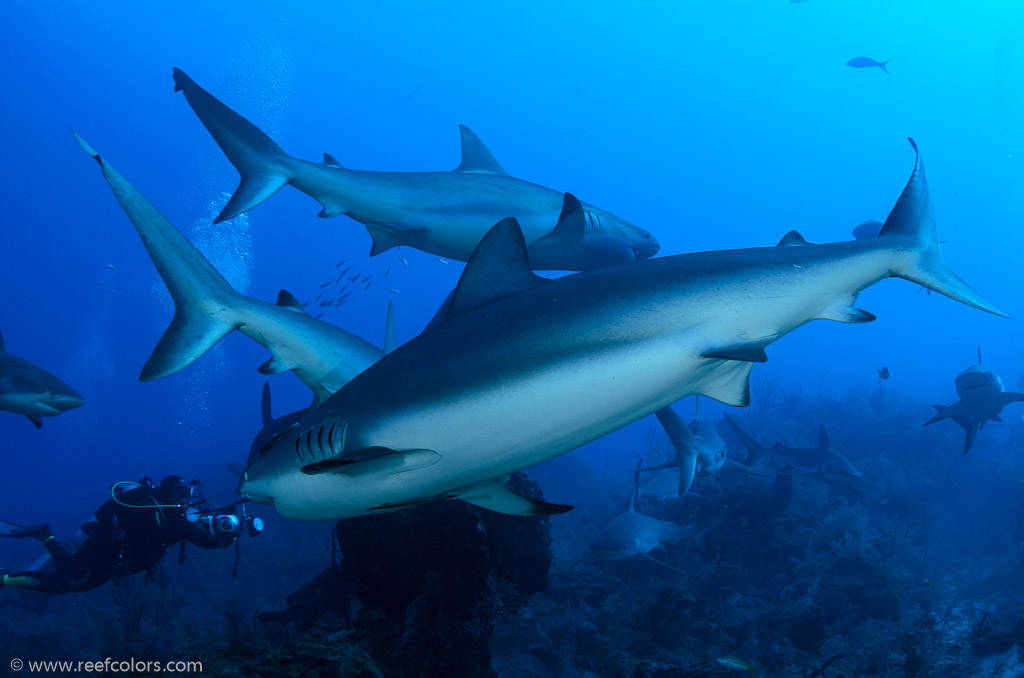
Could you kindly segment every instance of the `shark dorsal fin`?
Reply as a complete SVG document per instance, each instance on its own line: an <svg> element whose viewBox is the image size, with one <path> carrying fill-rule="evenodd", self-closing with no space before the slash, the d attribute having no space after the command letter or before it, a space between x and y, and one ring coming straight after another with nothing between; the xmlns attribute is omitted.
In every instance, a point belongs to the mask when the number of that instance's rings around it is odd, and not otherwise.
<svg viewBox="0 0 1024 678"><path fill-rule="evenodd" d="M305 310L294 295L284 289L280 290L276 305L296 312L305 313Z"/></svg>
<svg viewBox="0 0 1024 678"><path fill-rule="evenodd" d="M783 236L777 245L777 247L788 246L805 246L810 244L797 230L791 230Z"/></svg>
<svg viewBox="0 0 1024 678"><path fill-rule="evenodd" d="M393 302L389 299L387 310L385 332L385 337L383 347L383 352L387 354L391 353L396 346L396 333L395 318Z"/></svg>
<svg viewBox="0 0 1024 678"><path fill-rule="evenodd" d="M496 159L492 153L474 132L464 125L459 125L461 139L462 159L460 165L453 171L467 173L502 175L507 176L507 173Z"/></svg>
<svg viewBox="0 0 1024 678"><path fill-rule="evenodd" d="M261 418L264 428L273 422L271 406L271 395L269 382L265 382L263 387L261 399Z"/></svg>
<svg viewBox="0 0 1024 678"><path fill-rule="evenodd" d="M331 154L325 152L323 155L324 159L323 164L327 166L338 168L344 168Z"/></svg>
<svg viewBox="0 0 1024 678"><path fill-rule="evenodd" d="M0 334L0 352L4 352L6 350L5 347L3 339L2 334Z"/></svg>
<svg viewBox="0 0 1024 678"><path fill-rule="evenodd" d="M477 246L466 265L449 303L447 318L453 318L485 304L511 295L536 285L544 280L531 272L526 244L517 220L510 217L499 222L488 231Z"/></svg>
<svg viewBox="0 0 1024 678"><path fill-rule="evenodd" d="M830 447L830 442L829 437L825 428L823 424L819 424L819 433L818 437L817 446L820 449L826 449Z"/></svg>

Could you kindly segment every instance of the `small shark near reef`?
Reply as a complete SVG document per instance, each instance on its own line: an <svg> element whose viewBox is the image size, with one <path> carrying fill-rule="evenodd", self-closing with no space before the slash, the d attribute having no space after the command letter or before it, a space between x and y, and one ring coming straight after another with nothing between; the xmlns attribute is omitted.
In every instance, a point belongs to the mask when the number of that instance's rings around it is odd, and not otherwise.
<svg viewBox="0 0 1024 678"><path fill-rule="evenodd" d="M263 132L196 84L182 70L174 69L175 91L182 91L189 104L242 177L238 188L214 223L222 222L255 207L289 183L322 204L321 218L345 215L363 224L373 240L371 256L403 244L443 257L466 261L485 234L500 218L515 217L521 225L528 247L530 266L536 270L583 270L649 258L658 252L660 246L650 233L604 210L583 203L581 220L558 221L564 194L508 175L481 140L468 128L461 125L462 163L452 172L382 172L347 169L326 153L323 164L292 158Z"/></svg>
<svg viewBox="0 0 1024 678"><path fill-rule="evenodd" d="M879 67L884 73L889 73L886 66L891 60L880 62L868 57L856 57L847 61L847 65L854 68L862 68Z"/></svg>
<svg viewBox="0 0 1024 678"><path fill-rule="evenodd" d="M814 245L793 234L780 246L684 254L582 272L547 281L530 272L526 242L515 219L503 219L480 241L439 321L363 371L321 405L258 450L244 472L239 490L256 502L272 504L283 517L307 520L340 519L396 510L439 499L456 499L508 514L545 515L569 509L519 496L506 486L508 475L576 448L693 394L703 394L735 407L749 404L749 377L754 363L766 361L765 347L814 318L856 323L873 321L874 315L853 306L860 291L888 277L899 277L928 286L953 299L990 313L1000 313L947 267L941 255L921 157L877 238Z"/></svg>
<svg viewBox="0 0 1024 678"><path fill-rule="evenodd" d="M693 535L691 531L675 523L657 519L638 513L635 508L639 493L639 467L634 474L634 485L628 509L609 523L591 543L591 549L599 556L616 559L646 556L653 550L664 547L666 543L678 541Z"/></svg>
<svg viewBox="0 0 1024 678"><path fill-rule="evenodd" d="M676 460L660 465L639 469L643 471L655 471L673 468L679 468L678 497L682 497L691 488L695 475L713 475L724 469L749 473L756 475L765 475L727 458L727 445L718 433L714 426L704 421L701 415L700 397L696 396L696 418L688 427L671 406L655 412L676 452Z"/></svg>
<svg viewBox="0 0 1024 678"><path fill-rule="evenodd" d="M268 349L272 357L258 369L263 374L277 374L291 370L313 391L314 407L385 354L362 338L308 315L293 295L282 289L276 305L245 296L235 291L201 252L134 187L75 133L75 138L85 151L99 163L103 175L134 226L174 301L175 313L170 325L142 370L140 380L149 381L172 375L193 363L224 337L236 329ZM393 309L389 303L386 349L394 345Z"/></svg>
<svg viewBox="0 0 1024 678"><path fill-rule="evenodd" d="M725 418L737 434L748 451L747 464L752 466L761 456L768 456L784 463L791 469L790 475L815 476L831 480L842 478L861 478L862 474L847 458L832 448L825 427L820 424L817 444L813 447L789 447L777 442L775 447L769 448L763 447L732 418L727 414Z"/></svg>
<svg viewBox="0 0 1024 678"><path fill-rule="evenodd" d="M2 335L0 335L0 410L25 415L38 428L42 427L42 416L55 416L84 405L84 398L58 377L31 362L6 351Z"/></svg>
<svg viewBox="0 0 1024 678"><path fill-rule="evenodd" d="M937 412L924 426L949 418L953 420L966 430L964 454L968 453L972 446L980 429L989 421L1001 422L1000 413L1005 406L1011 403L1024 401L1024 394L1005 391L1001 378L992 370L982 364L980 346L978 352L978 364L969 366L955 380L956 391L960 399L951 406L933 405Z"/></svg>

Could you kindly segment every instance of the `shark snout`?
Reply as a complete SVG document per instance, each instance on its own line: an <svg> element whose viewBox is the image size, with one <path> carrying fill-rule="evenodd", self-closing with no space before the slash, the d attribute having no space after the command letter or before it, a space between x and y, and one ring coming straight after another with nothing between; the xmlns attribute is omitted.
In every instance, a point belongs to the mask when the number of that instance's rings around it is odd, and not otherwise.
<svg viewBox="0 0 1024 678"><path fill-rule="evenodd" d="M637 261L648 259L656 255L660 250L660 243L656 240L652 234L642 229L638 229L640 232L637 242L631 248Z"/></svg>
<svg viewBox="0 0 1024 678"><path fill-rule="evenodd" d="M61 412L65 412L84 405L85 401L81 395L71 390L70 392L53 394L46 400L46 404Z"/></svg>

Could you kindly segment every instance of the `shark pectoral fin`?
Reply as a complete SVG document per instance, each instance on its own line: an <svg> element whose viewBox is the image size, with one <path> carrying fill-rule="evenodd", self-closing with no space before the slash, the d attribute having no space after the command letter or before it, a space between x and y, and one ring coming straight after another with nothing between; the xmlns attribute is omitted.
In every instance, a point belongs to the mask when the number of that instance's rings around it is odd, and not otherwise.
<svg viewBox="0 0 1024 678"><path fill-rule="evenodd" d="M295 365L289 364L287 363L275 354L270 359L258 367L258 371L260 374L267 375L272 375L281 374L295 368Z"/></svg>
<svg viewBox="0 0 1024 678"><path fill-rule="evenodd" d="M41 429L42 425L42 418L38 415L26 415L27 417L33 424L37 429Z"/></svg>
<svg viewBox="0 0 1024 678"><path fill-rule="evenodd" d="M496 159L493 154L472 130L464 125L459 125L462 153L462 160L459 166L452 171L467 173L502 175L507 176L507 173Z"/></svg>
<svg viewBox="0 0 1024 678"><path fill-rule="evenodd" d="M296 297L289 292L283 289L279 291L279 295L276 304L277 305L283 308L301 313L307 313Z"/></svg>
<svg viewBox="0 0 1024 678"><path fill-rule="evenodd" d="M777 245L777 247L790 246L806 246L811 245L797 230L791 230L783 236Z"/></svg>
<svg viewBox="0 0 1024 678"><path fill-rule="evenodd" d="M671 407L667 407L657 410L655 414L669 438L676 452L676 462L679 468L680 475L679 480L678 496L682 497L691 486L695 476L698 457L695 438L689 428Z"/></svg>
<svg viewBox="0 0 1024 678"><path fill-rule="evenodd" d="M531 271L525 241L518 222L513 218L506 218L499 222L488 231L477 246L466 265L449 303L447 318L452 318L485 304L511 295L545 281Z"/></svg>
<svg viewBox="0 0 1024 678"><path fill-rule="evenodd" d="M958 421L965 430L965 438L963 454L966 455L973 445L976 439L979 428L980 428L976 422L972 422L972 425Z"/></svg>
<svg viewBox="0 0 1024 678"><path fill-rule="evenodd" d="M508 477L498 481L483 485L476 486L471 489L458 491L458 498L472 505L505 514L527 516L543 516L563 513L573 509L572 506L549 503L542 501L525 497L516 493L507 485Z"/></svg>
<svg viewBox="0 0 1024 678"><path fill-rule="evenodd" d="M140 377L140 381L151 381L171 375L190 365L215 345L225 336L237 328L236 324L229 323L210 316L199 308L191 305L178 306L171 323L158 343L149 359L143 368Z"/></svg>
<svg viewBox="0 0 1024 678"><path fill-rule="evenodd" d="M757 471L739 462L727 458L723 463L721 470L733 472L740 472L761 477L770 477L770 474Z"/></svg>
<svg viewBox="0 0 1024 678"><path fill-rule="evenodd" d="M324 157L323 164L330 167L343 168L343 167L338 160L328 153L324 152L323 157Z"/></svg>
<svg viewBox="0 0 1024 678"><path fill-rule="evenodd" d="M679 478L678 497L683 497L692 485L696 472L697 454L690 454L685 457L680 457L679 462Z"/></svg>
<svg viewBox="0 0 1024 678"><path fill-rule="evenodd" d="M343 458L330 459L304 466L301 470L305 475L317 475L325 473L334 473L347 476L359 476L377 473L395 474L418 470L431 466L441 460L441 455L435 451L426 449L396 450L380 447L352 451Z"/></svg>
<svg viewBox="0 0 1024 678"><path fill-rule="evenodd" d="M551 232L535 241L530 245L573 247L584 237L586 229L586 215L581 203L572 193L565 193L561 212L558 220L554 228Z"/></svg>
<svg viewBox="0 0 1024 678"><path fill-rule="evenodd" d="M768 360L764 349L775 337L750 340L742 340L732 344L712 348L703 353L701 357L731 361L738 361L764 363Z"/></svg>
<svg viewBox="0 0 1024 678"><path fill-rule="evenodd" d="M744 407L749 404L749 379L754 363L745 361L733 360L725 360L716 366L711 374L707 377L701 385L699 393L731 406Z"/></svg>
<svg viewBox="0 0 1024 678"><path fill-rule="evenodd" d="M677 460L674 460L653 466L633 469L628 469L629 472L633 472L658 471L678 468L679 464Z"/></svg>
<svg viewBox="0 0 1024 678"><path fill-rule="evenodd" d="M854 307L851 305L841 304L825 310L822 314L818 316L819 319L830 320L846 323L866 323L876 320L876 316L866 311Z"/></svg>
<svg viewBox="0 0 1024 678"><path fill-rule="evenodd" d="M1003 406L1013 403L1024 401L1024 393L1009 392L1005 392L999 395ZM0 350L2 350L2 344L0 344Z"/></svg>

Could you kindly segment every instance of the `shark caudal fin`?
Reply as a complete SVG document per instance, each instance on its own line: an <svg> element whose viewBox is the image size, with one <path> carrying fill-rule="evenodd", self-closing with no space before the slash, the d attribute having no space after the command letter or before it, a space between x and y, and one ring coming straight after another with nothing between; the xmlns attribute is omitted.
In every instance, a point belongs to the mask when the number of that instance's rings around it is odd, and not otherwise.
<svg viewBox="0 0 1024 678"><path fill-rule="evenodd" d="M891 275L917 283L959 302L996 315L1005 316L960 278L945 264L940 250L933 209L922 160L915 141L909 140L917 156L914 169L906 186L882 227L878 238L900 239L905 242L906 254L893 267Z"/></svg>
<svg viewBox="0 0 1024 678"><path fill-rule="evenodd" d="M753 464L763 455L764 447L762 446L733 419L729 414L724 414L725 418L738 436L749 453L744 463L747 467Z"/></svg>
<svg viewBox="0 0 1024 678"><path fill-rule="evenodd" d="M174 91L182 91L191 107L230 161L240 173L240 184L225 207L214 221L215 224L228 220L257 206L293 179L289 171L294 161L272 139L250 122L200 87L180 69L174 67L173 74L175 85Z"/></svg>
<svg viewBox="0 0 1024 678"><path fill-rule="evenodd" d="M241 297L192 243L172 224L130 183L112 167L79 136L72 132L82 148L99 163L103 175L121 206L132 222L175 304L175 313L172 321L141 373L140 380L150 381L174 374L192 363L239 325L224 318L226 309L229 313ZM217 309L216 317L210 309Z"/></svg>

